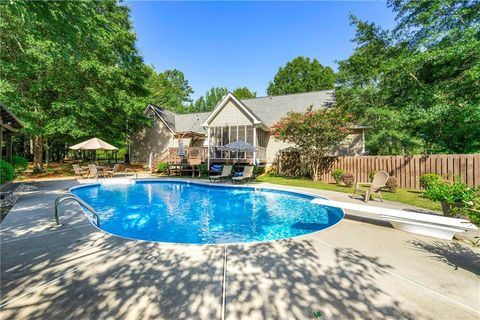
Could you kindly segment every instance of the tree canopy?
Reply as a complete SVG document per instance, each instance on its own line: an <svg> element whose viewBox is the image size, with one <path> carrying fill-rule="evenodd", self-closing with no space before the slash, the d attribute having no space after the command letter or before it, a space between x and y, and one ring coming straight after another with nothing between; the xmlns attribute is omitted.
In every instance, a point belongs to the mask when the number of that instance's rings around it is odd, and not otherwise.
<svg viewBox="0 0 480 320"><path fill-rule="evenodd" d="M0 68L1 74L0 99L20 117L25 126L25 132L35 140L35 164L41 171L43 166L42 148L47 139L62 139L69 142L81 138L96 136L115 142L123 140L141 124L140 116L144 107L141 98L148 94L143 85L149 73L135 46L136 37L129 16L129 9L113 0L108 1L50 2L18 1L1 4L0 37Z"/></svg>
<svg viewBox="0 0 480 320"><path fill-rule="evenodd" d="M147 99L147 103L151 103L163 108L179 113L184 113L188 111L188 105L192 102L191 95L194 91L185 78L184 73L177 69L172 70L167 70L161 73L157 73L153 69L146 83L146 86L149 91L149 95Z"/></svg>
<svg viewBox="0 0 480 320"><path fill-rule="evenodd" d="M285 67L280 67L277 73L267 87L267 94L271 96L286 94L307 92L331 89L334 89L334 81L335 79L333 70L329 67L325 67L316 59L311 60L308 58L299 56L286 64Z"/></svg>
<svg viewBox="0 0 480 320"><path fill-rule="evenodd" d="M229 91L226 87L213 87L206 92L206 93L196 100L194 104L190 106L189 111L192 112L207 112L213 110L215 107Z"/></svg>
<svg viewBox="0 0 480 320"><path fill-rule="evenodd" d="M257 92L252 92L246 87L241 87L237 88L232 92L237 98L242 99L248 99L255 98L257 94L255 93Z"/></svg>
<svg viewBox="0 0 480 320"><path fill-rule="evenodd" d="M397 15L398 25L391 31L383 30L374 24L351 17L351 22L356 28L355 41L357 45L353 54L347 59L339 62L337 102L350 110L360 121L373 127L367 136L367 149L376 154L435 153L471 153L480 151L480 62L479 13L480 6L479 2L445 0L433 1L393 0L388 2Z"/></svg>

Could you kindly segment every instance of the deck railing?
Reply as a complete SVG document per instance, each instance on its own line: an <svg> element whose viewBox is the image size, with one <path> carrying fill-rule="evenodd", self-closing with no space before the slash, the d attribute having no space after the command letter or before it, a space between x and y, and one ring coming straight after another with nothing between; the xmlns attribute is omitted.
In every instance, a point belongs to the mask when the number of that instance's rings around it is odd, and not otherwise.
<svg viewBox="0 0 480 320"><path fill-rule="evenodd" d="M168 157L164 159L169 163L178 163L185 162L191 164L198 164L206 161L208 156L208 147L188 147L184 148L185 155L181 157L179 154L179 147L172 147L168 149ZM245 152L225 151L218 147L212 146L210 149L210 158L212 161L239 160L248 161L253 159L253 152ZM262 162L266 160L266 148L262 147L257 147L256 159Z"/></svg>

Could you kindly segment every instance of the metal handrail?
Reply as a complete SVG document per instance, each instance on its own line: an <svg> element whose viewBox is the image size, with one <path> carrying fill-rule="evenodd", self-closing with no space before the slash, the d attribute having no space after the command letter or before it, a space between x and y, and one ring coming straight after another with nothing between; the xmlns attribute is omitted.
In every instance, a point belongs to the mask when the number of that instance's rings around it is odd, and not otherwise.
<svg viewBox="0 0 480 320"><path fill-rule="evenodd" d="M73 200L86 209L91 212L96 219L96 226L100 228L100 220L98 215L95 210L91 206L81 199L73 194L69 193L69 194L62 195L58 197L55 201L55 211L54 215L57 225L60 225L60 218L59 214L60 214L59 206L63 201L68 200Z"/></svg>

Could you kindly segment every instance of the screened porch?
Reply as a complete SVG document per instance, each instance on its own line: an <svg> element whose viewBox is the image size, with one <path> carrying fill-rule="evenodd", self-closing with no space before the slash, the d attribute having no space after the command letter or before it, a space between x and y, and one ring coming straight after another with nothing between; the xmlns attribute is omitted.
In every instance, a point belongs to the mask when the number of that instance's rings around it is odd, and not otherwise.
<svg viewBox="0 0 480 320"><path fill-rule="evenodd" d="M250 125L238 125L234 126L221 126L209 127L208 130L207 140L209 149L210 162L232 160L243 162L253 162L257 161L261 163L266 161L266 148L268 141L268 134L263 129ZM244 141L256 147L256 152L234 151L230 151L222 150L220 147L239 140Z"/></svg>

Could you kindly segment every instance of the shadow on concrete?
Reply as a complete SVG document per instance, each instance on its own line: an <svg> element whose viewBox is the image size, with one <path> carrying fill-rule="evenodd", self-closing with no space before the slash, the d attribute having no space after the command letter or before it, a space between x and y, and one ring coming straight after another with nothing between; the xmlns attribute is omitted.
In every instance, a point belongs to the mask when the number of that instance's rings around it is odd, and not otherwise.
<svg viewBox="0 0 480 320"><path fill-rule="evenodd" d="M2 293L23 286L22 293L51 281L48 287L37 290L30 295L5 306L0 313L2 319L123 319L127 318L138 319L219 319L221 303L222 263L223 251L221 247L194 247L190 253L185 246L183 251L171 246L165 247L155 243L142 243L110 237L106 239L100 238L83 245L75 241L62 248L57 247L49 253L41 252L26 259L22 259L21 267L8 269L15 272L2 281ZM57 278L73 270L67 277ZM10 300L16 296L9 296Z"/></svg>
<svg viewBox="0 0 480 320"><path fill-rule="evenodd" d="M480 254L475 253L474 251L466 246L456 242L436 241L429 242L417 240L412 240L407 242L418 250L432 254L429 257L435 260L443 262L454 268L455 271L459 268L469 271L477 275L480 275Z"/></svg>
<svg viewBox="0 0 480 320"><path fill-rule="evenodd" d="M352 248L333 249L328 253L317 253L311 240L285 240L274 243L265 243L252 246L228 246L227 289L227 319L313 319L313 312L319 311L325 315L325 319L412 319L413 315L386 292L379 288L377 279L393 267L381 263L378 258L367 256Z"/></svg>
<svg viewBox="0 0 480 320"><path fill-rule="evenodd" d="M78 183L74 181L50 181L36 183L39 189L22 197L2 224L1 261L1 304L8 303L0 309L0 319L199 319L220 319L222 293L223 247L205 246L181 246L126 240L102 232L93 227L76 205L66 205L62 220L62 226L56 228L53 218L53 200L69 187Z"/></svg>

